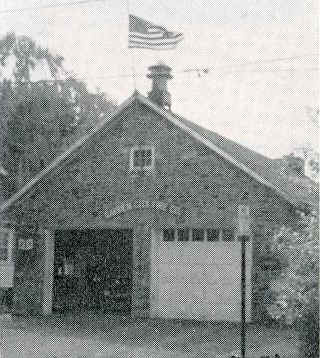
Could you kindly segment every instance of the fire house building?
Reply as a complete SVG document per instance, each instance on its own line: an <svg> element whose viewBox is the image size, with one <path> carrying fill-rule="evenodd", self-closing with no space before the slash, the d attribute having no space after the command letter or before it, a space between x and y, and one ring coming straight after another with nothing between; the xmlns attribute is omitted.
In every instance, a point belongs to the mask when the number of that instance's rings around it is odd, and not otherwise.
<svg viewBox="0 0 320 358"><path fill-rule="evenodd" d="M136 91L110 117L76 142L1 206L2 219L9 223L14 239L14 313L49 314L56 312L93 310L129 313L135 316L236 321L240 320L241 304L240 246L237 221L239 204L249 206L251 219L250 236L246 243L247 303L247 320L256 319L262 313L261 288L264 284L266 266L261 261L264 243L276 227L293 223L296 219L298 210L309 210L318 202L312 182L304 176L299 166L285 166L202 127L174 113L171 109L171 96L167 88L167 81L172 78L170 67L160 63L149 68L152 88L147 98Z"/></svg>

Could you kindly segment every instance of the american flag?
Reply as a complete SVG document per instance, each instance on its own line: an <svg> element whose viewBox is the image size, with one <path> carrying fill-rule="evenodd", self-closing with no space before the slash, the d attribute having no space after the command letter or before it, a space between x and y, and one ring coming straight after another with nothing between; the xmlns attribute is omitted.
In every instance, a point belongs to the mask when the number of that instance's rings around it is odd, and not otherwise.
<svg viewBox="0 0 320 358"><path fill-rule="evenodd" d="M129 16L129 48L140 48L156 50L166 50L175 48L179 42L183 40L183 34L169 31L162 26L156 25L150 22L131 14Z"/></svg>

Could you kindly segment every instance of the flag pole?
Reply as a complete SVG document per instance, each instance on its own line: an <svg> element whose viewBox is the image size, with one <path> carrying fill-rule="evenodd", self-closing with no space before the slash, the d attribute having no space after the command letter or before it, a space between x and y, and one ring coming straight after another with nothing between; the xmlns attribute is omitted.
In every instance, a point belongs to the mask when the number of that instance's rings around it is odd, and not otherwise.
<svg viewBox="0 0 320 358"><path fill-rule="evenodd" d="M131 60L132 76L133 80L134 90L135 92L137 90L136 77L135 62L134 49L128 46L128 48L131 54ZM126 1L127 6L128 22L129 20L128 28L129 33L130 31L130 4L129 0ZM129 35L128 36L129 38Z"/></svg>

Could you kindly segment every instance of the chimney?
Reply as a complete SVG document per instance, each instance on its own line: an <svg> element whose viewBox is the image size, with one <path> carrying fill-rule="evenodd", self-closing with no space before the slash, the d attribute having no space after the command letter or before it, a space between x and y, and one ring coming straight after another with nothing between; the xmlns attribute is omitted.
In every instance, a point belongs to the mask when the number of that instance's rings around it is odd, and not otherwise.
<svg viewBox="0 0 320 358"><path fill-rule="evenodd" d="M157 65L151 66L147 69L151 72L147 74L147 77L152 79L152 90L148 93L148 97L154 102L158 105L167 109L171 111L171 95L168 91L167 86L167 80L174 78L170 73L172 69L168 66L161 62L160 61Z"/></svg>

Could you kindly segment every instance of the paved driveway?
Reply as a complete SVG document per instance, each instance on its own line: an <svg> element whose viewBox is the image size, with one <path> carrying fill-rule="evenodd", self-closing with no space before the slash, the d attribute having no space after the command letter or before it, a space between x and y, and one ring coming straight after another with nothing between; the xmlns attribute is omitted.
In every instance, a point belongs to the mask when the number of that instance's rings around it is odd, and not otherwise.
<svg viewBox="0 0 320 358"><path fill-rule="evenodd" d="M189 321L141 319L134 319L129 317L108 315L86 314L75 315L25 318L21 317L14 317L12 322L2 322L2 357L9 358L105 358L138 358L178 357L195 358L230 357L230 352L237 350L239 346L239 325L228 323L213 323ZM260 358L262 354L270 354L280 353L281 357L294 357L297 349L297 341L295 332L287 329L273 329L255 325L250 325L248 329L248 357Z"/></svg>

